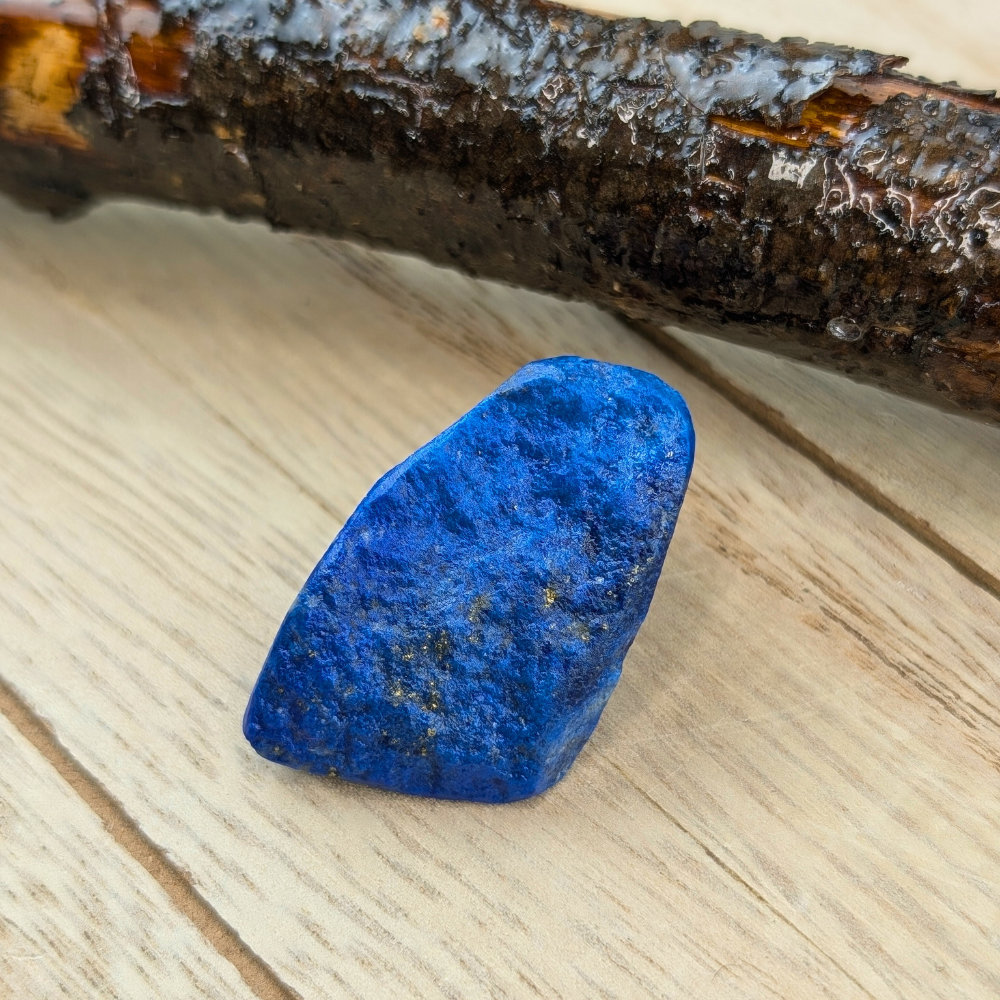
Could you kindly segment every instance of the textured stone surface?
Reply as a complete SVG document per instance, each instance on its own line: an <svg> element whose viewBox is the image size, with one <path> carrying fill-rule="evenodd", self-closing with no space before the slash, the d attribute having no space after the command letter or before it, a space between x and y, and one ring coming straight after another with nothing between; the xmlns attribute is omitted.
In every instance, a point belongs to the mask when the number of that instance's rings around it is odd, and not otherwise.
<svg viewBox="0 0 1000 1000"><path fill-rule="evenodd" d="M489 802L513 801L543 791L563 776L592 731L621 673L622 661L646 615L687 485L694 452L693 430L684 400L654 375L625 367L565 356L527 365L461 419L382 478L360 504L311 575L282 624L247 707L243 731L260 755L281 763L401 792Z"/></svg>

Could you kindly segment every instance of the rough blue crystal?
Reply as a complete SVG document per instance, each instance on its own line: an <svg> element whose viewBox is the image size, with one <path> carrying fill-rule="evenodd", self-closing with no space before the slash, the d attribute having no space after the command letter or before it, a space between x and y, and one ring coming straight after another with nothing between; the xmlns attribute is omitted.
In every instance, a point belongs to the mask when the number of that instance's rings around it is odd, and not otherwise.
<svg viewBox="0 0 1000 1000"><path fill-rule="evenodd" d="M539 793L561 779L592 732L620 675L622 662L648 610L689 478L695 437L683 397L650 372L573 357L561 357L528 364L466 415L379 480L355 511L312 573L281 626L248 704L243 732L259 754L273 761L392 790L444 798L504 803Z"/></svg>

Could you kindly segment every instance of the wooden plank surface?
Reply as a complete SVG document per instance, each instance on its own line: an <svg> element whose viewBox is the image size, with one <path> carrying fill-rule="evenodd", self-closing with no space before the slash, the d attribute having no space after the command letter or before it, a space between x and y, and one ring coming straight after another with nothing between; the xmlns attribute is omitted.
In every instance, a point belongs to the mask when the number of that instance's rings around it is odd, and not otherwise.
<svg viewBox="0 0 1000 1000"><path fill-rule="evenodd" d="M676 19L685 24L706 19L730 27L754 31L772 39L790 36L843 44L910 58L905 71L941 82L954 80L969 88L993 90L1000 86L997 64L997 39L1000 35L1000 6L993 0L845 0L756 0L752 5L736 0L592 0L572 5L622 16L642 16L658 19Z"/></svg>
<svg viewBox="0 0 1000 1000"><path fill-rule="evenodd" d="M195 888L287 984L304 996L746 996L988 997L1000 987L998 873L1000 604L614 320L588 309L465 279L410 261L190 215L116 205L62 229L5 209L0 459L5 470L1 551L8 598L18 609L0 633L5 675L150 836L188 871ZM652 610L597 734L566 781L543 798L503 809L411 800L289 772L256 758L239 736L239 714L276 625L310 566L372 481L529 358L572 350L656 370L688 396L700 438L696 475Z"/></svg>
<svg viewBox="0 0 1000 1000"><path fill-rule="evenodd" d="M682 330L670 329L667 334L708 364L721 379L745 393L838 466L863 494L893 511L917 533L950 554L997 595L1000 588L1000 426L975 423L834 375L761 352L733 345Z"/></svg>
<svg viewBox="0 0 1000 1000"><path fill-rule="evenodd" d="M37 1000L60 997L151 998L193 998L247 1000L253 996L234 969L172 906L161 886L108 834L92 811L5 717L0 716L0 832L4 856L0 866L0 992L4 997Z"/></svg>
<svg viewBox="0 0 1000 1000"><path fill-rule="evenodd" d="M43 980L78 995L109 996L106 982L86 980L87 963L129 925L135 899L155 900L162 924L229 953L258 997L352 997L996 997L1000 984L1000 602L905 528L835 480L632 332L594 310L459 277L417 262L217 219L116 205L61 226L0 204L0 681L53 730L66 754L183 884L204 939L186 919L176 887L162 893L116 838L106 856L120 871L103 889L119 906L103 937L88 938L71 905L59 918L95 951L55 957ZM540 799L501 808L414 800L296 774L255 758L238 732L241 710L278 622L315 559L374 480L530 358L572 351L655 370L687 395L700 437L695 475L653 607L595 737L565 781ZM992 572L997 457L990 432L878 394L691 340L741 390L778 410L800 434ZM712 4L628 9L916 52L915 71L993 85L997 7L973 2L951 4L947 28L930 0L901 4ZM53 814L29 767L9 766L1 800L24 840ZM35 858L0 862L0 883L17 886L25 871L67 887L93 886L91 852L65 848L57 867ZM20 896L2 918L30 928L56 918ZM202 958L217 995L243 995L230 967ZM48 768L14 733L10 759ZM87 809L51 776L66 812ZM175 938L152 923L152 957ZM19 996L26 982L0 963Z"/></svg>

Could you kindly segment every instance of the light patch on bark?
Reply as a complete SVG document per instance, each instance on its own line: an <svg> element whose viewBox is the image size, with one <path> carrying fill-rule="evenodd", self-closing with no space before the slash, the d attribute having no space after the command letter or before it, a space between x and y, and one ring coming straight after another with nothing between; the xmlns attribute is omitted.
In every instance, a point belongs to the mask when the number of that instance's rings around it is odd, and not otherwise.
<svg viewBox="0 0 1000 1000"><path fill-rule="evenodd" d="M773 159L769 174L769 179L775 181L786 181L795 183L797 187L802 188L806 179L818 162L816 157L807 157L800 159L793 158L786 149L776 149L773 154Z"/></svg>

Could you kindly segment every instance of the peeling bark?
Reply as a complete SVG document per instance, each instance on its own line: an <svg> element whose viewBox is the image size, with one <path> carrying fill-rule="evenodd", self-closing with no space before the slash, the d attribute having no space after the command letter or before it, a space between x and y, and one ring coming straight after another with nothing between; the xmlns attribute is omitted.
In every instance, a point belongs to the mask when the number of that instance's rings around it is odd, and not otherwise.
<svg viewBox="0 0 1000 1000"><path fill-rule="evenodd" d="M64 213L102 196L141 195L418 253L470 273L581 298L649 323L673 322L835 369L882 387L1000 421L1000 105L995 98L902 75L898 58L787 39L777 43L710 24L616 20L525 0L283 0L164 0L163 5L0 0L0 187L24 203Z"/></svg>

